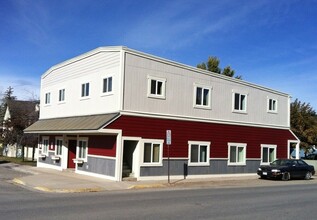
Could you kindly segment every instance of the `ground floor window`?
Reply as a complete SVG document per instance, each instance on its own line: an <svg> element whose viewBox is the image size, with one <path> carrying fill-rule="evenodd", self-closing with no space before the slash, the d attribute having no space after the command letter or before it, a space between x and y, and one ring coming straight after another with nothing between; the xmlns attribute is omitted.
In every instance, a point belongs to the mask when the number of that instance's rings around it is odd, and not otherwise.
<svg viewBox="0 0 317 220"><path fill-rule="evenodd" d="M57 138L56 141L56 147L55 151L56 149L55 154L58 155L62 155L62 150L63 142L62 138Z"/></svg>
<svg viewBox="0 0 317 220"><path fill-rule="evenodd" d="M143 164L146 165L162 165L162 151L163 141L155 140L144 140L143 149Z"/></svg>
<svg viewBox="0 0 317 220"><path fill-rule="evenodd" d="M43 137L42 140L42 154L43 154L48 156L49 142L49 137Z"/></svg>
<svg viewBox="0 0 317 220"><path fill-rule="evenodd" d="M80 139L78 140L77 155L77 159L81 159L85 161L87 161L88 144L88 139L86 138L84 139Z"/></svg>
<svg viewBox="0 0 317 220"><path fill-rule="evenodd" d="M188 142L189 148L189 165L199 165L197 166L205 165L209 165L209 158L210 146L210 142L202 142L190 141Z"/></svg>
<svg viewBox="0 0 317 220"><path fill-rule="evenodd" d="M243 143L228 143L228 165L246 165L246 147L247 145Z"/></svg>
<svg viewBox="0 0 317 220"><path fill-rule="evenodd" d="M275 145L261 145L261 164L269 164L275 160L276 160L276 150L277 146Z"/></svg>

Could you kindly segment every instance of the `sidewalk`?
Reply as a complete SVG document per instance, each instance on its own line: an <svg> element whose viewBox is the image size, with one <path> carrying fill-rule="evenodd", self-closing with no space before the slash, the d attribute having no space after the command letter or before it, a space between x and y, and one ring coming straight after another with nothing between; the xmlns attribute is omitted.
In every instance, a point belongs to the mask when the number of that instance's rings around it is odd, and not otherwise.
<svg viewBox="0 0 317 220"><path fill-rule="evenodd" d="M198 188L211 187L215 188L220 187L245 187L270 186L288 184L311 183L316 184L315 178L310 181L280 181L262 180L255 174L225 176L219 176L197 179L171 179L170 184L165 180L141 181L127 181L117 182L89 176L79 174L69 171L59 171L50 169L19 165L14 164L11 169L24 173L27 175L13 179L13 183L20 185L29 189L37 191L61 193L90 192L112 191L145 189L150 188Z"/></svg>

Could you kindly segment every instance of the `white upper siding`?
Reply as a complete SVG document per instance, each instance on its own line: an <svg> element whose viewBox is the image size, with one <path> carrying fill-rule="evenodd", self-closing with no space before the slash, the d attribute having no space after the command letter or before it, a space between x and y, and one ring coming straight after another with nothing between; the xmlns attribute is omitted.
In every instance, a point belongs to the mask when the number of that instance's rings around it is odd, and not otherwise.
<svg viewBox="0 0 317 220"><path fill-rule="evenodd" d="M103 47L94 50L52 67L42 76L41 85L41 102L40 119L65 117L111 113L120 111L127 114L145 114L160 117L169 117L193 120L262 126L289 128L289 95L250 83L191 67L161 58L146 54L123 47ZM211 103L209 108L199 108L195 107L194 89L196 85L211 89ZM148 82L148 77L162 80L166 83L165 96L157 98L149 97ZM247 95L247 111L243 113L237 113L233 111L233 96L235 92ZM112 76L113 92L109 95L102 94L102 87L103 77ZM90 84L90 94L88 98L81 98L81 86L84 82ZM277 113L268 113L268 99L273 99L277 101ZM58 102L59 89L65 89L65 102ZM50 104L45 104L45 93L50 93Z"/></svg>
<svg viewBox="0 0 317 220"><path fill-rule="evenodd" d="M114 51L100 52L89 54L89 53L51 68L42 76L41 85L41 104L40 119L51 118L66 117L84 115L101 114L115 112L119 110L120 106L121 71L120 56L120 51ZM113 91L111 95L102 95L102 87L103 77L112 76L113 87ZM84 83L89 83L90 92L89 98L81 98L81 85ZM65 102L58 102L59 93L59 89L65 89ZM51 93L50 98L50 104L45 104L45 93Z"/></svg>
<svg viewBox="0 0 317 220"><path fill-rule="evenodd" d="M166 116L176 116L213 121L229 123L255 124L260 125L283 127L289 127L289 116L288 112L289 98L287 94L282 93L234 79L213 74L203 71L174 63L169 63L164 60L160 60L132 53L126 53L124 100L124 111L154 114L162 114ZM196 84L212 88L211 96L211 109L203 109L194 107L194 85ZM148 83L146 78L150 77L166 78L166 99L161 99L151 98L147 96ZM233 112L233 92L243 93L247 95L247 113L239 113ZM277 113L267 113L267 102L268 98L274 99L278 101L278 109Z"/></svg>

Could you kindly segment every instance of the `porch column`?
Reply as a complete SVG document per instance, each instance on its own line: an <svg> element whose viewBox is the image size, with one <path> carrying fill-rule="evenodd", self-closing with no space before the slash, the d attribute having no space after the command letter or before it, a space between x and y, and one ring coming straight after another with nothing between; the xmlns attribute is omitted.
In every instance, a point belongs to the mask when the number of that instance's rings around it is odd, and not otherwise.
<svg viewBox="0 0 317 220"><path fill-rule="evenodd" d="M296 159L300 159L300 155L299 150L300 152L299 143L298 141L296 144L296 149L295 147L296 151Z"/></svg>

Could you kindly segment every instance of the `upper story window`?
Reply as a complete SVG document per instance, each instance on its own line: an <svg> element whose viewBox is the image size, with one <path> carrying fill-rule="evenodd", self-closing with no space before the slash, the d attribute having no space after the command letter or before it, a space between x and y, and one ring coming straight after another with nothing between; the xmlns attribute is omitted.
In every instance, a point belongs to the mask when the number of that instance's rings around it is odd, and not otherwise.
<svg viewBox="0 0 317 220"><path fill-rule="evenodd" d="M194 99L195 107L206 108L211 108L211 87L201 86L199 85L195 85L194 88Z"/></svg>
<svg viewBox="0 0 317 220"><path fill-rule="evenodd" d="M49 92L45 94L45 104L47 104L47 105L51 103L51 99L50 101L51 97L51 93Z"/></svg>
<svg viewBox="0 0 317 220"><path fill-rule="evenodd" d="M237 93L233 93L233 110L236 112L246 112L247 110L247 95L245 94Z"/></svg>
<svg viewBox="0 0 317 220"><path fill-rule="evenodd" d="M60 89L59 92L59 100L58 98L59 102L64 102L65 100L65 89Z"/></svg>
<svg viewBox="0 0 317 220"><path fill-rule="evenodd" d="M189 165L196 165L198 166L209 165L209 162L210 142L200 142L190 141L188 142L189 146Z"/></svg>
<svg viewBox="0 0 317 220"><path fill-rule="evenodd" d="M246 165L246 144L242 143L228 143L228 165Z"/></svg>
<svg viewBox="0 0 317 220"><path fill-rule="evenodd" d="M144 140L143 151L143 165L149 165L147 166L156 165L162 165L163 141L159 140Z"/></svg>
<svg viewBox="0 0 317 220"><path fill-rule="evenodd" d="M148 79L148 97L157 98L165 99L166 80L167 79L161 78L160 78L149 76Z"/></svg>
<svg viewBox="0 0 317 220"><path fill-rule="evenodd" d="M112 76L108 77L107 77L103 79L103 86L102 90L103 88L103 92L104 94L107 93L111 93L112 91Z"/></svg>
<svg viewBox="0 0 317 220"><path fill-rule="evenodd" d="M268 112L277 113L277 103L278 103L276 99L268 99Z"/></svg>
<svg viewBox="0 0 317 220"><path fill-rule="evenodd" d="M89 95L89 83L85 83L81 85L81 97L88 97Z"/></svg>

